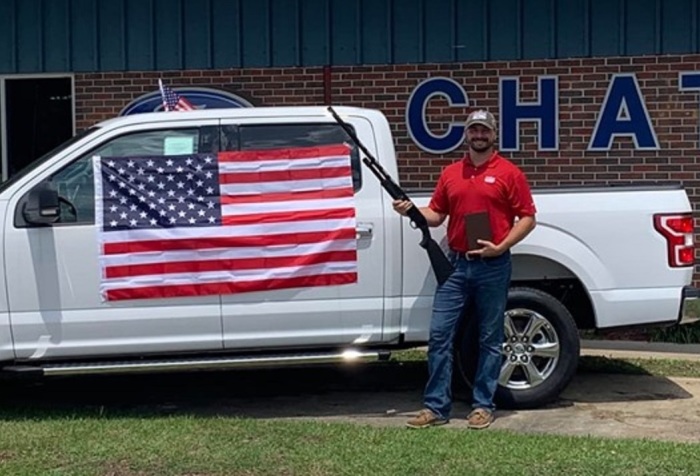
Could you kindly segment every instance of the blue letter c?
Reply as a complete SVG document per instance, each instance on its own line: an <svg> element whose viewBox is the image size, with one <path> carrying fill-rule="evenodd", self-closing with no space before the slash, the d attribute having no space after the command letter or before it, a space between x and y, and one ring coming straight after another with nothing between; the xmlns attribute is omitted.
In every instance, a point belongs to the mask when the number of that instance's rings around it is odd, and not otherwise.
<svg viewBox="0 0 700 476"><path fill-rule="evenodd" d="M414 89L409 98L406 110L406 122L409 134L418 147L430 153L437 154L447 153L459 147L463 140L464 124L454 123L449 124L447 131L444 135L435 135L428 129L425 111L432 96L441 95L446 97L450 106L469 106L468 98L466 93L459 83L449 78L443 77L435 77L423 81Z"/></svg>

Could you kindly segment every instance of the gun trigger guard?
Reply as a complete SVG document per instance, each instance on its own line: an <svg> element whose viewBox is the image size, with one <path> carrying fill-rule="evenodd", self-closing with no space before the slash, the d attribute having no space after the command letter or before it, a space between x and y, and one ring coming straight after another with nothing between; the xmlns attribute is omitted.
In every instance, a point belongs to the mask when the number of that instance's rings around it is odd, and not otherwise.
<svg viewBox="0 0 700 476"><path fill-rule="evenodd" d="M416 229L417 229L417 226L415 222L413 221L409 221L409 224L411 228Z"/></svg>

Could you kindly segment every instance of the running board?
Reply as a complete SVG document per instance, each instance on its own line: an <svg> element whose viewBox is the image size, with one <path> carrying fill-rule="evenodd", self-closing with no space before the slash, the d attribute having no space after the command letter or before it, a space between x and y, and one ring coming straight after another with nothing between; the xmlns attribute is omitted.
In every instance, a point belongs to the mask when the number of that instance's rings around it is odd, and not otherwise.
<svg viewBox="0 0 700 476"><path fill-rule="evenodd" d="M54 364L50 363L34 365L28 364L17 364L4 367L1 371L13 374L36 374L47 376L129 373L164 372L174 371L213 370L272 367L316 364L331 363L352 363L366 361L388 360L390 356L390 351L376 350L371 351L363 350L348 349L340 351L323 353L314 353L244 356L211 356L199 358L187 357L155 360L119 361L111 361L68 363Z"/></svg>

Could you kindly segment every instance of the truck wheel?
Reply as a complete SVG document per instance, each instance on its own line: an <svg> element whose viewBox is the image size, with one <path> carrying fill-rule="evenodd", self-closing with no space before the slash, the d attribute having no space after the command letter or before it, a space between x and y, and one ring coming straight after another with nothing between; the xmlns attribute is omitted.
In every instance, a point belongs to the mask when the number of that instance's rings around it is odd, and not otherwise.
<svg viewBox="0 0 700 476"><path fill-rule="evenodd" d="M531 408L538 407L555 400L572 379L577 369L580 347L577 328L574 320L563 304L550 295L536 288L512 288L509 292L505 320L505 340L502 348L503 362L495 399L497 406L503 408ZM455 347L455 373L459 384L465 384L470 388L474 378L478 356L476 323L466 315L458 332Z"/></svg>

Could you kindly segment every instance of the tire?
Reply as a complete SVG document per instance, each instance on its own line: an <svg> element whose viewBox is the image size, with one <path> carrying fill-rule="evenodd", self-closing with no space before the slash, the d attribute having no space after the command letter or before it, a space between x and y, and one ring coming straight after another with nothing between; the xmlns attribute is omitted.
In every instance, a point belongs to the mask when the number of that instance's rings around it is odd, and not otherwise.
<svg viewBox="0 0 700 476"><path fill-rule="evenodd" d="M566 307L551 295L537 289L521 287L510 289L506 309L506 325L503 349L504 360L495 399L496 405L500 408L522 409L540 407L556 399L572 379L577 369L580 345L576 324ZM475 373L478 354L477 334L475 320L465 316L458 331L455 346L455 374L457 386L471 388Z"/></svg>

